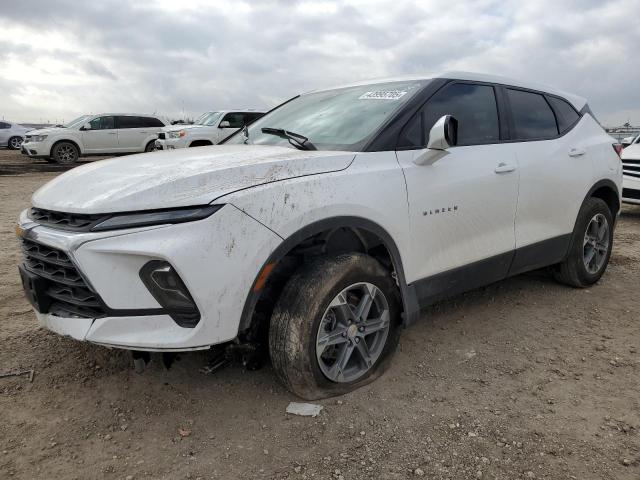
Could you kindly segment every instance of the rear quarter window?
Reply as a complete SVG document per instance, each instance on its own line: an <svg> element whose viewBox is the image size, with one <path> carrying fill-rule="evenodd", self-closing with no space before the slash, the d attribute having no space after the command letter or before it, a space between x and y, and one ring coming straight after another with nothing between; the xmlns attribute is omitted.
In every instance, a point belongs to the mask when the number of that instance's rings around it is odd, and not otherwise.
<svg viewBox="0 0 640 480"><path fill-rule="evenodd" d="M555 97L546 97L555 111L558 124L559 131L561 134L569 130L572 126L576 124L580 118L580 116L572 106L565 100Z"/></svg>

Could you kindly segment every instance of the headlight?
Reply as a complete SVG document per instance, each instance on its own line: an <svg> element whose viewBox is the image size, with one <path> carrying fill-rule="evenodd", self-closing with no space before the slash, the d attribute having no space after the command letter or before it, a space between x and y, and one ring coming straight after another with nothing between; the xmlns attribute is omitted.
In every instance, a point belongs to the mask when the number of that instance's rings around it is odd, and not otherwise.
<svg viewBox="0 0 640 480"><path fill-rule="evenodd" d="M44 141L47 137L47 135L39 135L35 136L32 136L30 140L33 142L40 142Z"/></svg>
<svg viewBox="0 0 640 480"><path fill-rule="evenodd" d="M92 231L100 231L129 228L157 225L182 223L204 219L219 210L224 205L207 205L203 206L142 212L115 214L98 223L91 228Z"/></svg>
<svg viewBox="0 0 640 480"><path fill-rule="evenodd" d="M167 134L169 139L170 138L181 138L185 136L186 135L186 131L184 130L179 130L181 131L177 131L169 132Z"/></svg>

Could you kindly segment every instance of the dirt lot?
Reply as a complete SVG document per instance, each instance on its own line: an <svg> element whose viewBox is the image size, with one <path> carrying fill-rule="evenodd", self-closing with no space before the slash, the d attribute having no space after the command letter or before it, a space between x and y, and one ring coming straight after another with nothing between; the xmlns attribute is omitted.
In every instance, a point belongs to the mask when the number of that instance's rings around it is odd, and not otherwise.
<svg viewBox="0 0 640 480"><path fill-rule="evenodd" d="M640 208L625 207L619 222L611 265L599 285L582 291L558 285L543 272L523 275L434 306L425 312L423 321L406 330L390 370L377 382L345 397L318 402L325 408L317 418L287 416L285 406L296 399L278 384L270 367L252 373L235 366L211 375L198 371L208 361L205 353L185 355L168 371L156 357L142 376L133 373L126 353L64 339L39 328L21 290L16 266L21 256L12 228L19 211L28 205L31 192L60 172L58 167L21 158L19 154L0 150L0 259L3 266L0 287L0 371L35 369L33 383L25 377L0 378L0 478L213 479L257 478L274 479L401 479L405 478L482 479L550 478L555 479L639 479L640 473L640 303L638 293L640 274Z"/></svg>

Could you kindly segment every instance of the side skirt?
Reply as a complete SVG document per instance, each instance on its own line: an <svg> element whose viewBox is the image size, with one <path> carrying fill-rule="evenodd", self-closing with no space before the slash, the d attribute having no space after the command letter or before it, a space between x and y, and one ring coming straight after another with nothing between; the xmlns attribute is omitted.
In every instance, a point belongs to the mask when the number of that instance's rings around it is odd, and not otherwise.
<svg viewBox="0 0 640 480"><path fill-rule="evenodd" d="M505 278L559 263L566 257L571 239L571 234L566 234L519 248L515 250L501 254L419 280L410 284L408 290L416 295L419 306L423 308L446 298L496 282Z"/></svg>

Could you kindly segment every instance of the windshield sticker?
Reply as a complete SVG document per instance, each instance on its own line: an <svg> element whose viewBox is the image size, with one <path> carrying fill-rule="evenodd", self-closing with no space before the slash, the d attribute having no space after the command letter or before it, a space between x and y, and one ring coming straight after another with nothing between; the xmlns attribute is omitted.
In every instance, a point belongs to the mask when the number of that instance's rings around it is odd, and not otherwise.
<svg viewBox="0 0 640 480"><path fill-rule="evenodd" d="M393 90L382 90L380 91L370 91L365 93L358 98L361 100L369 100L367 99L376 100L397 100L406 94L407 94L407 91Z"/></svg>

